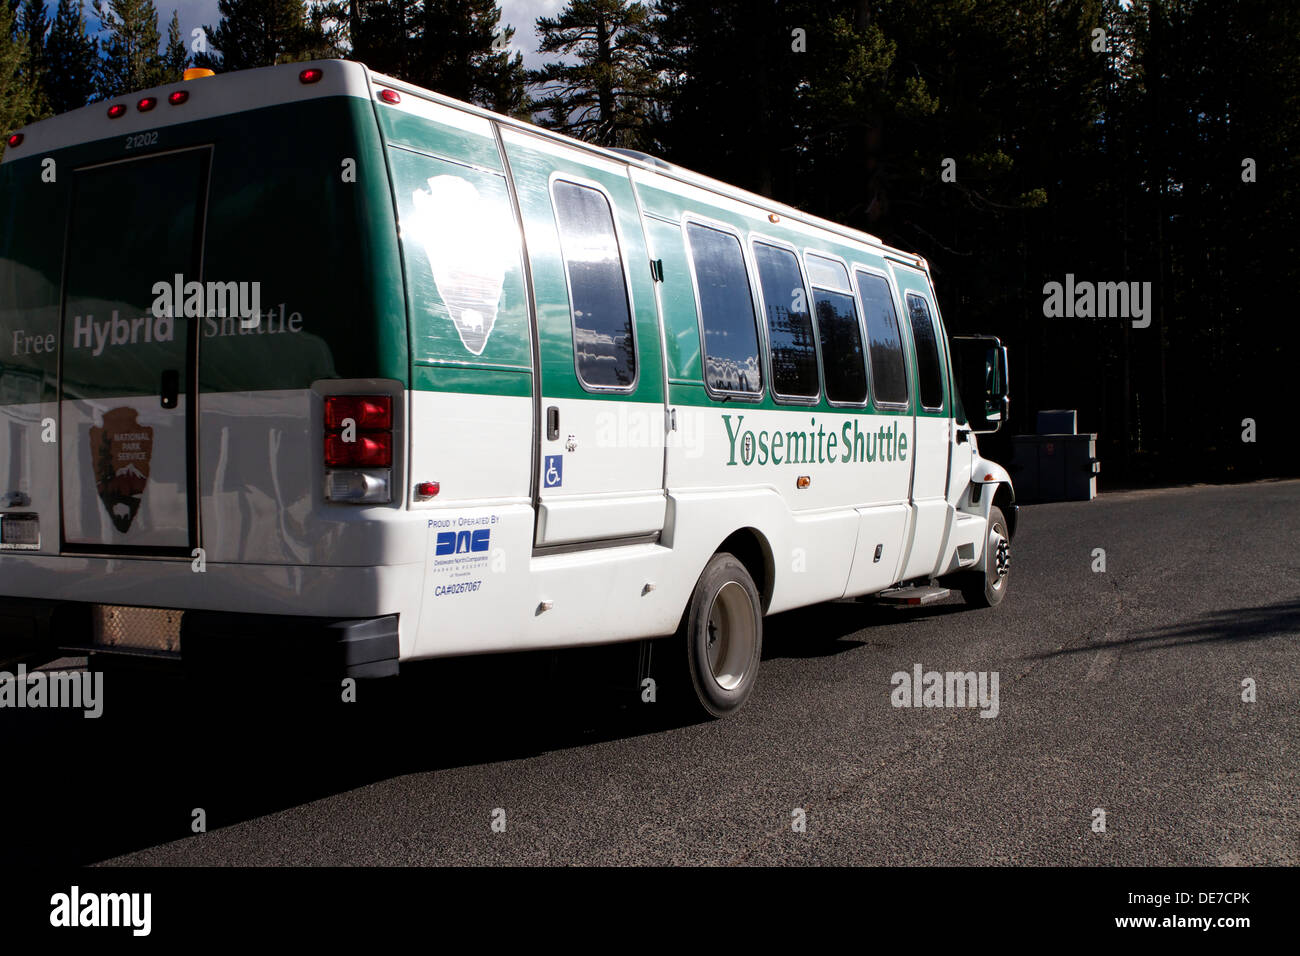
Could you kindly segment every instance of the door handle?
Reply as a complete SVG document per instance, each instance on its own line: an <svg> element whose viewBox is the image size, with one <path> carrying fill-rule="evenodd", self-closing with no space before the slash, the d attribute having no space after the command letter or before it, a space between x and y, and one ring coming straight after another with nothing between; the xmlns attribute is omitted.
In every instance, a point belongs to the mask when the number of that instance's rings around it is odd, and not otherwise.
<svg viewBox="0 0 1300 956"><path fill-rule="evenodd" d="M549 406L547 409L547 440L558 440L560 430L559 417L559 410L557 406Z"/></svg>
<svg viewBox="0 0 1300 956"><path fill-rule="evenodd" d="M969 428L961 427L956 428L956 443L960 444L968 442L971 431Z"/></svg>
<svg viewBox="0 0 1300 956"><path fill-rule="evenodd" d="M179 372L173 369L163 370L161 378L160 395L161 407L165 409L173 409L177 407L179 390Z"/></svg>

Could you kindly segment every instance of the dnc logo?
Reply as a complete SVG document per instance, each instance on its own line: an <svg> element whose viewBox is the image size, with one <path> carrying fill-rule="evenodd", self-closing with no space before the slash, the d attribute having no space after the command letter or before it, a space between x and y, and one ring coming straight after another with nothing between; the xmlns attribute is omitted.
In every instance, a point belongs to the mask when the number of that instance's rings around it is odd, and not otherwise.
<svg viewBox="0 0 1300 956"><path fill-rule="evenodd" d="M479 529L474 531L465 530L457 532L450 531L438 533L436 541L436 555L440 556L456 554L466 554L489 551L490 545L490 529Z"/></svg>

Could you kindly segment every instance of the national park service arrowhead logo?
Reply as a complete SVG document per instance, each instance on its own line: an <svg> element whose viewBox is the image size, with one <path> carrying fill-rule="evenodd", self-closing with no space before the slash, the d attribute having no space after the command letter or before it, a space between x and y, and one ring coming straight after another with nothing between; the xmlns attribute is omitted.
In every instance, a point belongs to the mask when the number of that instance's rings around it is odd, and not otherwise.
<svg viewBox="0 0 1300 956"><path fill-rule="evenodd" d="M138 424L136 409L121 407L103 413L103 426L91 426L89 437L97 491L115 528L122 533L127 532L139 508L141 497L148 483L154 428Z"/></svg>
<svg viewBox="0 0 1300 956"><path fill-rule="evenodd" d="M414 211L408 228L423 241L437 291L464 347L473 355L482 355L497 317L507 267L518 251L508 240L514 229L500 205L481 195L473 183L459 176L441 175L427 179L427 189L416 189L412 195Z"/></svg>

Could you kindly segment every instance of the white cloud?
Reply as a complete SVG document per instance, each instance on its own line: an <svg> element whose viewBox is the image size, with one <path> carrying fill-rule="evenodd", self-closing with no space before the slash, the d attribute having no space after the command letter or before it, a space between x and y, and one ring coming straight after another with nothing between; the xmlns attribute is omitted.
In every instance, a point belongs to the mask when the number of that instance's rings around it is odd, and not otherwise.
<svg viewBox="0 0 1300 956"><path fill-rule="evenodd" d="M522 52L525 66L538 69L546 59L537 53L538 39L535 29L536 18L543 16L555 16L565 5L565 0L498 0L502 11L501 23L512 25L516 29L514 48Z"/></svg>

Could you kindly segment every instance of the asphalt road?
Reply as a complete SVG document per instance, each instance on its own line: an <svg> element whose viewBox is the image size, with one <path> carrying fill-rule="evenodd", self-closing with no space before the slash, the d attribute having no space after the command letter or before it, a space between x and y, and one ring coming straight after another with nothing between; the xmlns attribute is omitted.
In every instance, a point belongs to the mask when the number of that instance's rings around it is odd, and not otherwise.
<svg viewBox="0 0 1300 956"><path fill-rule="evenodd" d="M251 668L201 692L167 679L106 675L104 717L91 721L65 712L0 710L11 772L0 789L6 834L0 856L29 861L157 864L1300 864L1300 481L1106 494L1093 502L1026 507L1021 512L1008 599L996 610L967 610L960 600L916 610L832 604L767 619L762 675L745 711L730 720L692 724L638 698L630 648L538 658L492 658L414 669L397 688L363 684L356 704L301 697ZM983 719L977 709L892 707L891 674L923 670L998 672L999 714ZM208 832L191 833L194 808L203 808ZM1243 679L1255 680L1257 701L1242 702ZM1105 550L1106 572L1093 571L1097 547ZM1105 810L1105 832L1093 832L1096 808ZM496 810L504 811L504 833L492 828Z"/></svg>

